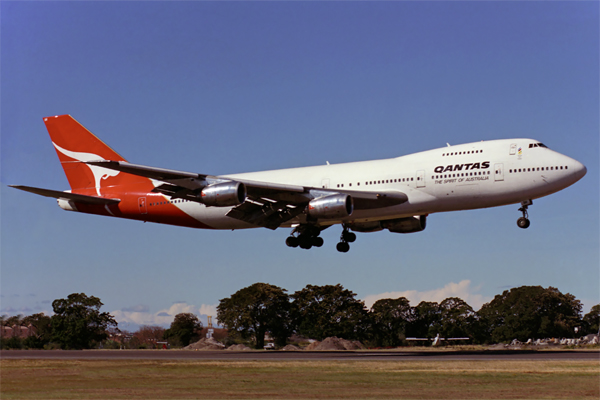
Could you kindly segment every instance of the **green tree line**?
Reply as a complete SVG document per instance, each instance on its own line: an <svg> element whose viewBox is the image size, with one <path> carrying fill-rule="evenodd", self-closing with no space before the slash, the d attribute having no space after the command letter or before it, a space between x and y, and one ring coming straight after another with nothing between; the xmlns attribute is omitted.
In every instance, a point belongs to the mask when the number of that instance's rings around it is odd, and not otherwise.
<svg viewBox="0 0 600 400"><path fill-rule="evenodd" d="M282 288L265 283L256 283L220 300L217 310L217 319L228 331L228 342L245 342L262 349L267 332L278 346L284 346L293 334L318 340L333 336L351 340L359 340L371 347L395 347L407 344L406 337L434 338L438 334L443 337L470 337L472 343L482 344L551 337L578 337L588 333L598 333L600 322L600 304L594 306L586 315L582 316L580 301L570 294L564 294L554 287L523 286L505 291L476 311L462 299L455 297L447 298L439 303L423 301L413 307L405 297L377 300L370 309L351 291L339 284L320 286L310 285L290 295ZM176 315L169 329L156 326L143 326L135 333L120 331L113 316L99 310L103 305L99 298L74 292L65 299L57 299L52 303L54 315L35 314L28 316L2 316L3 335L0 339L0 348L41 348L82 349L103 347L152 348L166 341L173 347L182 347L201 338L202 324L194 314L184 313ZM34 333L23 338L13 334L7 336L5 327L31 326Z"/></svg>
<svg viewBox="0 0 600 400"><path fill-rule="evenodd" d="M570 294L564 294L554 287L524 286L505 291L476 311L462 299L455 297L447 298L439 303L423 301L413 307L405 297L377 300L369 311L363 302L355 298L356 294L338 285L308 286L288 296L286 289L264 283L257 283L240 290L230 297L221 300L217 308L217 320L229 330L230 336L250 342L257 348L263 348L265 332L269 332L276 344L283 346L292 333L308 338L320 340L330 336L335 336L349 340L358 340L372 347L393 347L407 344L406 337L434 338L438 334L442 337L469 337L472 343L481 344L552 337L578 337L587 333L597 333L600 317L600 305L594 306L589 313L582 317L580 301Z"/></svg>

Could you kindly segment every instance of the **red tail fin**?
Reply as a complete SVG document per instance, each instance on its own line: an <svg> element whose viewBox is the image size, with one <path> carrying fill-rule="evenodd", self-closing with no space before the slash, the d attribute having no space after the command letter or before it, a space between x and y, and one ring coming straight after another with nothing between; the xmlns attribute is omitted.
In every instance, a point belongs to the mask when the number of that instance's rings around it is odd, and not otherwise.
<svg viewBox="0 0 600 400"><path fill-rule="evenodd" d="M95 189L96 195L101 196L100 186L112 186L135 183L148 180L143 178L86 164L84 162L102 160L127 161L69 115L60 116L46 117L44 121L72 190L83 189ZM111 180L103 184L103 180Z"/></svg>

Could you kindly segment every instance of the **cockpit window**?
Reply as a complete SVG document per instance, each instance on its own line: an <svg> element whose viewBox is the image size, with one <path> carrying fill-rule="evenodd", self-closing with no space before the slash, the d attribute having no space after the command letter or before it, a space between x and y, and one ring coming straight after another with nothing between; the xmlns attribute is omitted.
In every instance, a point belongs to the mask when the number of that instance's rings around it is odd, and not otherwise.
<svg viewBox="0 0 600 400"><path fill-rule="evenodd" d="M547 146L542 143L530 143L529 146L529 148L537 147L548 148Z"/></svg>

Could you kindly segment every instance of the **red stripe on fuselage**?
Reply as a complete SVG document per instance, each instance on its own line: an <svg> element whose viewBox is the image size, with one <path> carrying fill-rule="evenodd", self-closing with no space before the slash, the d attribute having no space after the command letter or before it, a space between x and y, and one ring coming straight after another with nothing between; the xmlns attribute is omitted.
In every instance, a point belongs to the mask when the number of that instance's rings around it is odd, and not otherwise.
<svg viewBox="0 0 600 400"><path fill-rule="evenodd" d="M147 187L147 183L142 183L138 185L128 185L129 190L126 192L120 192L116 190L119 187L102 187L102 193L104 198L120 199L120 203L104 206L79 203L75 202L76 207L79 212L151 222L187 227L205 229L215 229L199 221L178 208L176 204L172 204L170 199L160 194L139 190ZM73 193L88 195L92 196L96 195L94 188L82 190L73 191Z"/></svg>

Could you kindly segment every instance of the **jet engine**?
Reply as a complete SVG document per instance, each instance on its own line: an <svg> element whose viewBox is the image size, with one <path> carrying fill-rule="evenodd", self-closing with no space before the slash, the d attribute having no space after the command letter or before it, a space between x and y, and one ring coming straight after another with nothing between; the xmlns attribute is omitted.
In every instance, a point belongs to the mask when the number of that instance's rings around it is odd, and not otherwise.
<svg viewBox="0 0 600 400"><path fill-rule="evenodd" d="M335 194L337 195L332 195L315 199L309 202L307 212L310 217L327 219L340 218L344 218L350 216L353 211L353 202L351 196L344 194Z"/></svg>
<svg viewBox="0 0 600 400"><path fill-rule="evenodd" d="M240 182L226 182L222 183L219 183L207 186L201 192L201 202L207 206L225 207L238 205L245 201L247 194L246 189L244 184Z"/></svg>
<svg viewBox="0 0 600 400"><path fill-rule="evenodd" d="M426 216L412 216L414 217L403 218L381 221L382 228L387 229L391 232L398 233L408 233L419 232L424 230L426 226Z"/></svg>

